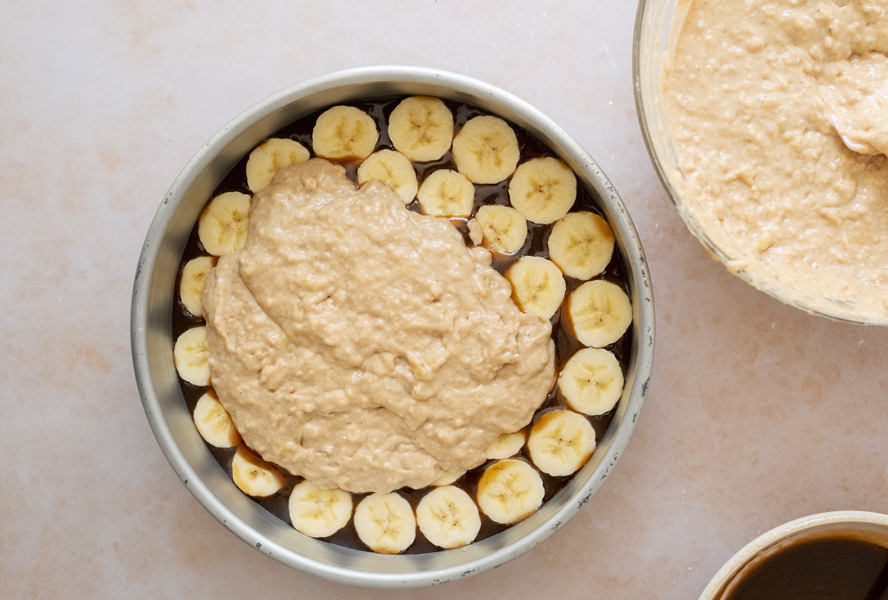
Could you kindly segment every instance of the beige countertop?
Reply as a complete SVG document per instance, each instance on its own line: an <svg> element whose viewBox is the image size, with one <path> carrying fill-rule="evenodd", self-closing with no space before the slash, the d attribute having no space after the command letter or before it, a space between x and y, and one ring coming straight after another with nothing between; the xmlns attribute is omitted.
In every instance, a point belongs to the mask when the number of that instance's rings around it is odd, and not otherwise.
<svg viewBox="0 0 888 600"><path fill-rule="evenodd" d="M352 598L545 598L694 599L724 561L753 537L785 521L820 511L854 508L888 513L888 330L838 324L804 314L754 290L713 261L682 224L655 175L641 137L632 94L631 46L636 5L630 1L574 2L376 2L86 1L8 0L0 8L0 205L5 218L0 245L0 450L9 464L0 472L0 595L11 598ZM635 434L611 477L574 520L533 551L493 571L428 590L358 590L321 580L276 563L238 540L203 510L177 478L153 438L136 391L129 346L130 296L136 263L148 226L165 192L184 164L217 129L250 105L292 83L330 71L374 64L410 64L454 71L493 83L536 105L574 136L598 161L628 205L645 246L655 291L657 336L654 376Z"/></svg>

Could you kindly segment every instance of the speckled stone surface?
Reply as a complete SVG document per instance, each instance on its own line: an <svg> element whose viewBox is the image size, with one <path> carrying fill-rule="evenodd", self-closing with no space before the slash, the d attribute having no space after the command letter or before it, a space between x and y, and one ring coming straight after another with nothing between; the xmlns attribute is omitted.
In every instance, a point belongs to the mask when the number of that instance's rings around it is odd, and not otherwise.
<svg viewBox="0 0 888 600"><path fill-rule="evenodd" d="M0 193L0 450L7 464L0 472L0 596L12 598L240 598L245 597L422 598L695 598L723 562L754 536L792 518L833 509L888 510L888 330L831 323L782 305L727 273L689 234L661 188L642 142L632 95L631 46L635 9L633 2L372 2L93 1L6 0L0 7ZM300 80L335 70L372 64L407 64L446 69L488 81L526 99L558 122L595 157L624 198L645 245L655 289L658 336L654 371L645 408L626 452L604 487L566 527L531 552L491 572L429 590L358 590L324 581L280 565L236 539L201 508L170 468L151 434L135 386L128 343L131 284L144 236L164 193L186 161L224 123L263 97Z"/></svg>

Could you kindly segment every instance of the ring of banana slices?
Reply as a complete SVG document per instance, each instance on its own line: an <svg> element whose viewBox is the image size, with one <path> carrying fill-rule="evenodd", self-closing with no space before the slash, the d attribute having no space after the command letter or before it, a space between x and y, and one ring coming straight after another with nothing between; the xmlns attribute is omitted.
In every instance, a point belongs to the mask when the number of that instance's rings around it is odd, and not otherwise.
<svg viewBox="0 0 888 600"><path fill-rule="evenodd" d="M344 104L304 117L258 145L222 183L205 206L183 256L178 285L181 310L173 315L173 359L198 433L238 488L304 535L363 550L387 554L417 553L462 547L530 517L589 461L623 394L625 367L632 344L627 331L634 318L611 228L569 166L520 127L470 105L424 96ZM217 257L241 249L247 236L251 195L268 186L277 171L315 156L344 163L357 185L376 179L390 186L411 210L450 220L463 234L467 245L483 246L493 254L493 265L511 282L515 304L523 311L552 322L559 372L556 385L525 429L501 434L487 449L487 462L468 472L446 472L426 489L367 494L323 489L266 461L244 444L232 419L212 389L201 300L205 280Z"/></svg>

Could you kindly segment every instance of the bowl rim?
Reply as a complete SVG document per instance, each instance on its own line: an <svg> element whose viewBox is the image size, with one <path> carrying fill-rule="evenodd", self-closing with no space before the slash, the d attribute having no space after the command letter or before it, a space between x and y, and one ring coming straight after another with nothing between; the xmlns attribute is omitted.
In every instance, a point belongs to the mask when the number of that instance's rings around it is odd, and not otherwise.
<svg viewBox="0 0 888 600"><path fill-rule="evenodd" d="M657 175L669 199L677 210L689 231L693 234L709 253L725 266L729 272L761 291L781 302L810 314L839 322L876 326L888 326L888 315L882 318L872 317L854 317L838 309L834 312L809 306L803 301L790 297L766 281L750 273L744 269L734 269L729 266L735 260L708 236L705 230L689 211L685 209L681 196L674 186L670 177L663 165L660 154L654 141L654 133L649 123L650 117L646 109L644 99L642 69L643 54L641 44L648 8L662 6L664 0L638 0L633 36L632 53L632 67L633 87L637 116L646 148ZM679 5L687 0L678 0Z"/></svg>
<svg viewBox="0 0 888 600"><path fill-rule="evenodd" d="M699 600L719 600L725 589L742 570L762 552L789 538L806 531L836 525L874 525L882 527L888 533L888 515L866 511L843 510L819 513L802 517L780 525L763 533L745 545L730 558L715 574L700 595Z"/></svg>
<svg viewBox="0 0 888 600"><path fill-rule="evenodd" d="M347 584L377 587L408 587L441 583L489 570L528 551L558 530L584 506L612 469L625 449L638 418L651 377L654 341L654 313L652 289L641 242L623 203L613 186L595 162L577 142L546 116L526 102L499 88L463 75L428 68L404 66L375 66L338 71L302 81L271 95L248 108L224 126L205 143L186 164L167 192L148 230L135 274L131 312L131 343L136 382L145 412L157 441L173 469L203 507L241 540L284 564L329 580ZM633 384L618 408L622 416L617 427L610 427L601 444L615 430L604 455L588 474L582 486L563 502L559 509L523 536L483 556L441 569L422 569L407 573L357 571L345 566L322 563L299 554L252 528L215 496L179 447L162 408L153 381L148 349L148 295L162 243L175 211L199 173L219 152L264 116L302 99L338 87L357 83L371 85L392 81L398 85L446 86L496 105L497 112L520 116L541 127L566 150L583 171L577 176L591 184L593 193L622 238L627 278L637 300L633 347L634 375ZM415 561L421 554L379 558L386 560ZM465 548L487 542L483 540Z"/></svg>

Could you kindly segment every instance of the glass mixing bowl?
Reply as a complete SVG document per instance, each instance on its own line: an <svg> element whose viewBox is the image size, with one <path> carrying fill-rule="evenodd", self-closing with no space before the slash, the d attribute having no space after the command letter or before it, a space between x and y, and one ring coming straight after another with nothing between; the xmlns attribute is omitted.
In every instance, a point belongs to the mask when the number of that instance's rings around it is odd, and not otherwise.
<svg viewBox="0 0 888 600"><path fill-rule="evenodd" d="M633 68L634 90L638 116L644 139L653 164L670 199L691 232L717 260L721 261L730 271L758 289L787 304L809 313L844 322L888 326L888 314L880 317L854 315L853 311L837 304L834 309L812 308L806 299L789 286L776 284L771 280L745 270L740 265L751 258L736 247L722 239L717 241L707 231L691 210L685 187L686 183L671 136L664 93L664 74L673 55L681 27L693 0L640 0L637 11L633 47Z"/></svg>

